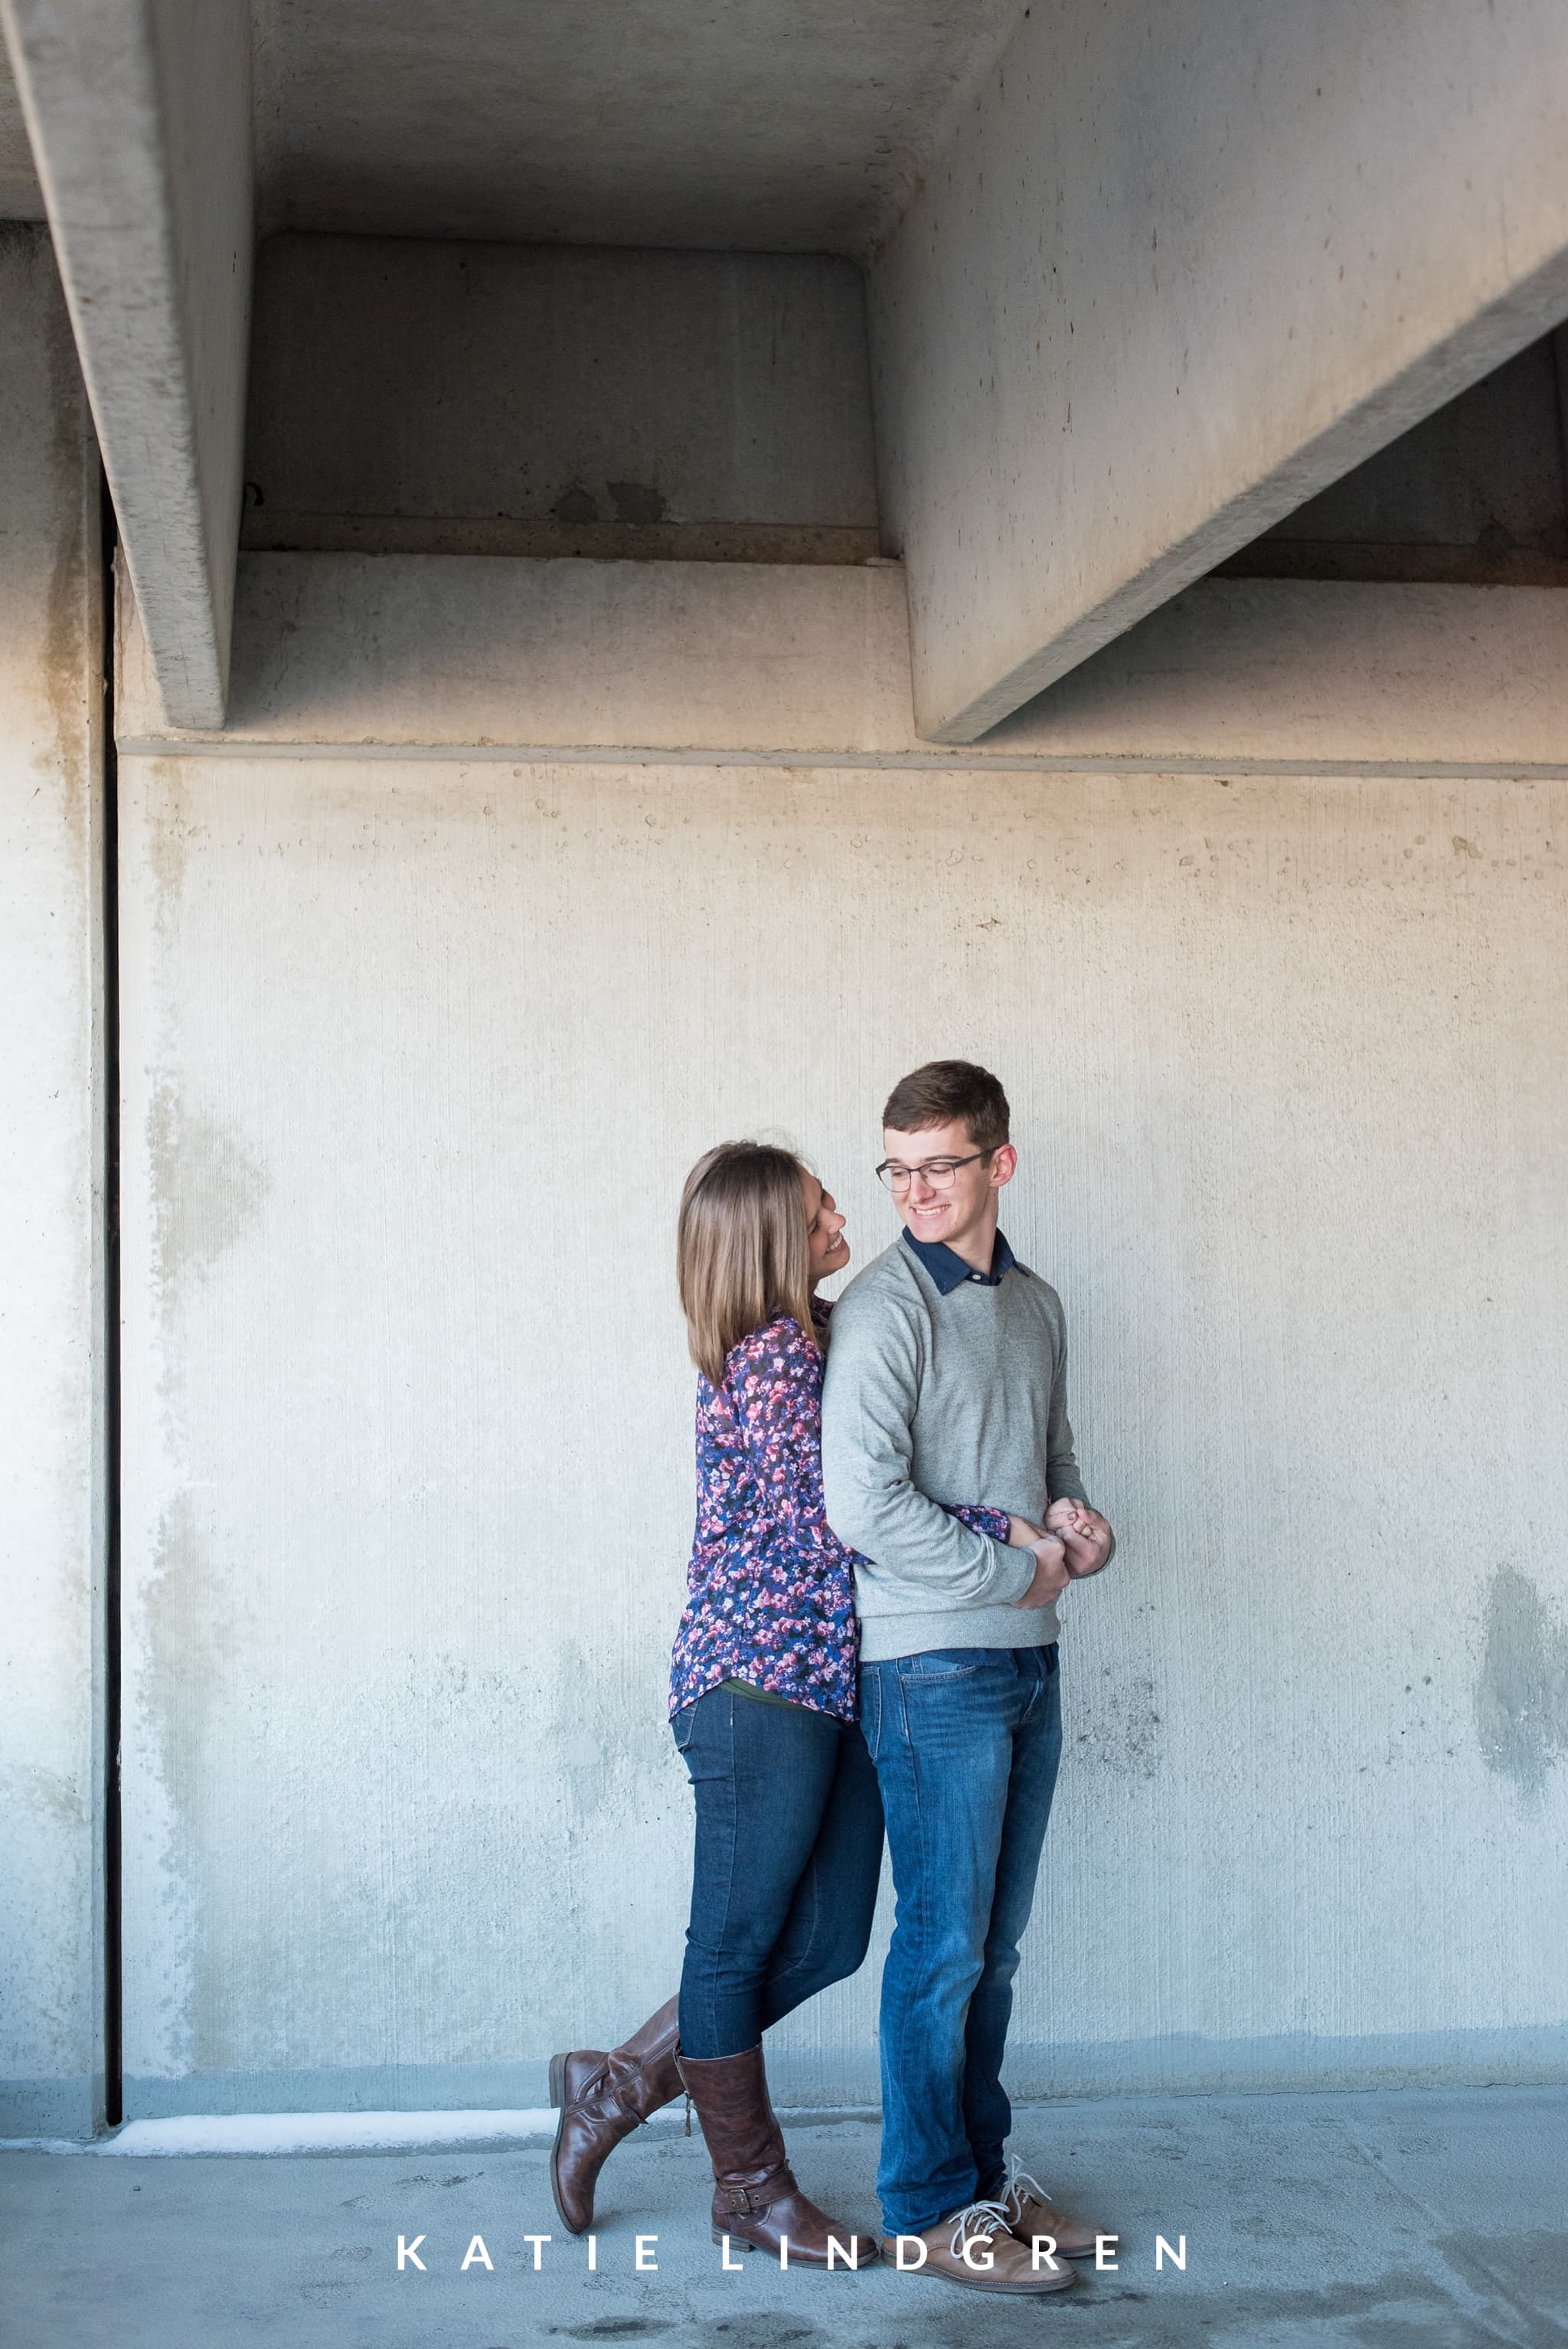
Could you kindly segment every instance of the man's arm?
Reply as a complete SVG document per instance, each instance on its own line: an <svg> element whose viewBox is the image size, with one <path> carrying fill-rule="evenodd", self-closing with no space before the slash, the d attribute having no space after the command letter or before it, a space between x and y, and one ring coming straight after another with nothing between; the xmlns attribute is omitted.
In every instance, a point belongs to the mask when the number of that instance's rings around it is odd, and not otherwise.
<svg viewBox="0 0 1568 2349"><path fill-rule="evenodd" d="M912 1316L884 1297L872 1313L837 1306L827 1362L822 1407L823 1484L828 1519L836 1536L866 1561L863 1580L893 1609L927 1606L934 1593L964 1606L1016 1604L1033 1588L1037 1562L1034 1549L1010 1548L957 1520L917 1489L912 1481L913 1421L918 1397L918 1336Z"/></svg>
<svg viewBox="0 0 1568 2349"><path fill-rule="evenodd" d="M1082 1476L1076 1458L1073 1434L1067 1411L1067 1350L1065 1326L1058 1321L1056 1361L1047 1428L1047 1490L1050 1505L1046 1513L1046 1526L1064 1541L1068 1570L1078 1579L1099 1571L1114 1555L1115 1538L1108 1521L1089 1506Z"/></svg>

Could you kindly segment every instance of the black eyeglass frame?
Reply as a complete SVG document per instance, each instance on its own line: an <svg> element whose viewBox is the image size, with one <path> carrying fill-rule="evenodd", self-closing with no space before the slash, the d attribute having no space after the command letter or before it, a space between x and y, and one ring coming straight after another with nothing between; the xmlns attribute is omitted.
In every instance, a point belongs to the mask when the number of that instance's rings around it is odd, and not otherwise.
<svg viewBox="0 0 1568 2349"><path fill-rule="evenodd" d="M903 1170L905 1180L902 1187L906 1188L916 1174L923 1174L933 1188L949 1188L960 1166L994 1157L996 1150L995 1146L956 1159L938 1158ZM885 1160L878 1164L874 1171L878 1179L891 1194L898 1188L889 1172L896 1162ZM946 1182L939 1184L934 1181L928 1169L935 1164L950 1169Z"/></svg>

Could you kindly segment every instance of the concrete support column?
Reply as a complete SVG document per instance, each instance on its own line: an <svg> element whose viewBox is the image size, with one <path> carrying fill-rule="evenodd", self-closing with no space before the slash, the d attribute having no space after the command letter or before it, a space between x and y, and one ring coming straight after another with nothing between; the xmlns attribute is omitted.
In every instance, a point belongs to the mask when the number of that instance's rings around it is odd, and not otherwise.
<svg viewBox="0 0 1568 2349"><path fill-rule="evenodd" d="M242 487L244 394L253 240L250 19L242 0L0 0L5 23L129 569L167 711L173 723L211 726L222 720Z"/></svg>
<svg viewBox="0 0 1568 2349"><path fill-rule="evenodd" d="M102 2112L101 1654L105 1608L103 1069L101 677L97 468L87 408L46 233L13 224L0 231L0 2135L87 2133Z"/></svg>

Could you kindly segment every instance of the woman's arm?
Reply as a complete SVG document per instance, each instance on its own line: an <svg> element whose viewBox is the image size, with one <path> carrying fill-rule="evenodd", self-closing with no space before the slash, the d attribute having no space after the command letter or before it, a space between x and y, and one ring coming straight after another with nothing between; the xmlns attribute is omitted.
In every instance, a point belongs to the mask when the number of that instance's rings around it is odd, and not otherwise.
<svg viewBox="0 0 1568 2349"><path fill-rule="evenodd" d="M963 1524L985 1534L1006 1546L1011 1542L1013 1521L1008 1513L982 1506L941 1504L946 1512Z"/></svg>
<svg viewBox="0 0 1568 2349"><path fill-rule="evenodd" d="M799 1547L820 1551L837 1541L827 1527L822 1492L820 1445L820 1371L819 1353L791 1320L771 1326L743 1342L747 1358L732 1369L728 1378L749 1454L769 1511L781 1531ZM1014 1541L1016 1521L1008 1513L981 1505L939 1505L949 1516L1006 1546L1026 1547L1024 1536Z"/></svg>
<svg viewBox="0 0 1568 2349"><path fill-rule="evenodd" d="M820 1354L791 1319L754 1333L732 1354L727 1375L751 1466L760 1488L764 1510L789 1541L809 1551L841 1553L827 1525L822 1492L820 1448Z"/></svg>

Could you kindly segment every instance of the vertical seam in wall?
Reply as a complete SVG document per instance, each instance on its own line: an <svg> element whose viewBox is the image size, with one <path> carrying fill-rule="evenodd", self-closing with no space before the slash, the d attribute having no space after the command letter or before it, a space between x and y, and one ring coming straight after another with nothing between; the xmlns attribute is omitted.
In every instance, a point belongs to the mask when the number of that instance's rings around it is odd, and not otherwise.
<svg viewBox="0 0 1568 2349"><path fill-rule="evenodd" d="M104 2043L105 2123L114 2128L123 2120L120 1744L121 1705L121 1470L119 1043L118 785L114 696L117 524L108 481L100 468L101 636L103 840L103 970L105 1287L102 1340L105 1350L105 1540L104 1944Z"/></svg>

